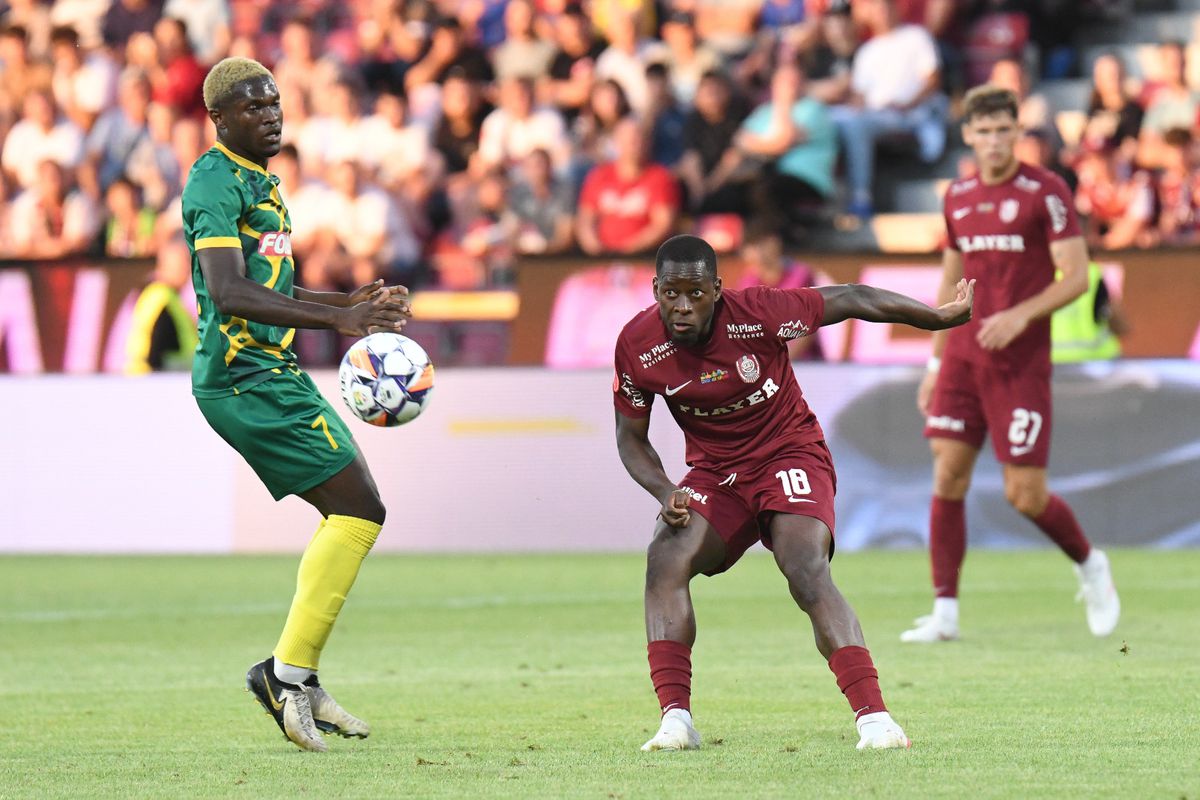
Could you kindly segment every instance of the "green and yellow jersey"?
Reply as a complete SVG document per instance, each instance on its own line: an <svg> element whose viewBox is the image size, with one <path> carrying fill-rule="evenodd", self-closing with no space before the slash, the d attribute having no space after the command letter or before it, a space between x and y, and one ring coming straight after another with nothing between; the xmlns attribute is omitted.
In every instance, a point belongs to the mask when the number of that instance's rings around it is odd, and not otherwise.
<svg viewBox="0 0 1200 800"><path fill-rule="evenodd" d="M294 265L290 242L291 223L274 175L218 143L199 158L192 167L182 196L183 232L192 256L192 275L197 298L199 344L193 363L193 394L204 399L238 394L295 366L296 358L290 347L296 329L264 324L220 313L209 295L196 253L207 248L238 247L243 252L247 278L289 296L293 296Z"/></svg>

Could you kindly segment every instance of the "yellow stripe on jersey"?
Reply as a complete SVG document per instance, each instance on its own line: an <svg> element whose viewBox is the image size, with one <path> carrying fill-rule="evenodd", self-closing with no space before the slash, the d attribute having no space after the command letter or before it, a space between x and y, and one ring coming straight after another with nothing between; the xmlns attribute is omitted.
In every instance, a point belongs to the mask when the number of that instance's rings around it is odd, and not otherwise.
<svg viewBox="0 0 1200 800"><path fill-rule="evenodd" d="M241 249L241 241L239 237L212 237L197 239L194 245L194 249L197 250L216 248L234 248Z"/></svg>
<svg viewBox="0 0 1200 800"><path fill-rule="evenodd" d="M247 169L269 176L270 173L263 167L236 154L220 142L216 142L214 147L235 163Z"/></svg>

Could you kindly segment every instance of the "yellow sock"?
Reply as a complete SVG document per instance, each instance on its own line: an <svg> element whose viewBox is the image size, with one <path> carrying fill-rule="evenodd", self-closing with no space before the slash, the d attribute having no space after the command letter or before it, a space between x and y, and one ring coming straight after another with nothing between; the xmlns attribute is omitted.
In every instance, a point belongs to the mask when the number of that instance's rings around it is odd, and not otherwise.
<svg viewBox="0 0 1200 800"><path fill-rule="evenodd" d="M372 547L381 529L380 524L354 517L330 515L318 528L304 553L299 566L296 591L283 632L273 654L276 659L291 665L316 670L321 653L349 591L355 580L361 563Z"/></svg>

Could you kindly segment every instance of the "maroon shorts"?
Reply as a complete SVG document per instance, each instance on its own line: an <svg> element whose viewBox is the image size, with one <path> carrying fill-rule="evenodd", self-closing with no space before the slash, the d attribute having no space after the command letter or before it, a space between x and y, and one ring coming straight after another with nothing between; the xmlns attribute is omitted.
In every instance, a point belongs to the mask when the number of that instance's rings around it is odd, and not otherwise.
<svg viewBox="0 0 1200 800"><path fill-rule="evenodd" d="M1015 372L1003 371L959 359L946 359L941 365L924 431L926 438L950 438L980 448L989 429L996 458L1003 464L1046 467L1049 456L1052 413L1050 367Z"/></svg>
<svg viewBox="0 0 1200 800"><path fill-rule="evenodd" d="M689 508L706 519L726 544L726 560L720 567L706 574L713 575L727 570L756 542L761 541L768 549L772 548L768 526L774 512L813 517L824 523L832 534L835 528L834 503L836 476L831 456L824 442L815 442L778 453L754 466L727 472L698 467L691 469L679 485L691 496Z"/></svg>

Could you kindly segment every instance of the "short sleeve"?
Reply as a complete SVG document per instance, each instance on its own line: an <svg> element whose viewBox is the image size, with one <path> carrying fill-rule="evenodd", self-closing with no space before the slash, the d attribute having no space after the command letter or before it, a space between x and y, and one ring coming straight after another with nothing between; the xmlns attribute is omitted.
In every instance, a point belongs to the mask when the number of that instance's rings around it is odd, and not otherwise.
<svg viewBox="0 0 1200 800"><path fill-rule="evenodd" d="M644 418L650 415L653 393L637 385L634 378L637 368L630 354L626 337L622 334L617 341L614 360L615 370L613 381L614 406L618 412L625 416L633 418Z"/></svg>
<svg viewBox="0 0 1200 800"><path fill-rule="evenodd" d="M1081 229L1074 207L1072 196L1064 181L1056 175L1052 175L1047 181L1039 213L1044 222L1047 241L1052 242L1082 236Z"/></svg>
<svg viewBox="0 0 1200 800"><path fill-rule="evenodd" d="M186 237L192 240L194 250L225 247L240 249L239 224L244 208L242 197L232 178L223 181L213 173L203 173L191 175L186 185L182 197L182 212Z"/></svg>
<svg viewBox="0 0 1200 800"><path fill-rule="evenodd" d="M946 198L943 202L943 218L945 229L945 239L946 241L945 248L957 252L959 249L952 225L948 200L951 193L947 190Z"/></svg>
<svg viewBox="0 0 1200 800"><path fill-rule="evenodd" d="M797 339L813 334L820 326L824 311L824 298L817 289L807 288L780 289L764 287L753 287L745 291L745 298L764 324L766 335L785 340Z"/></svg>

